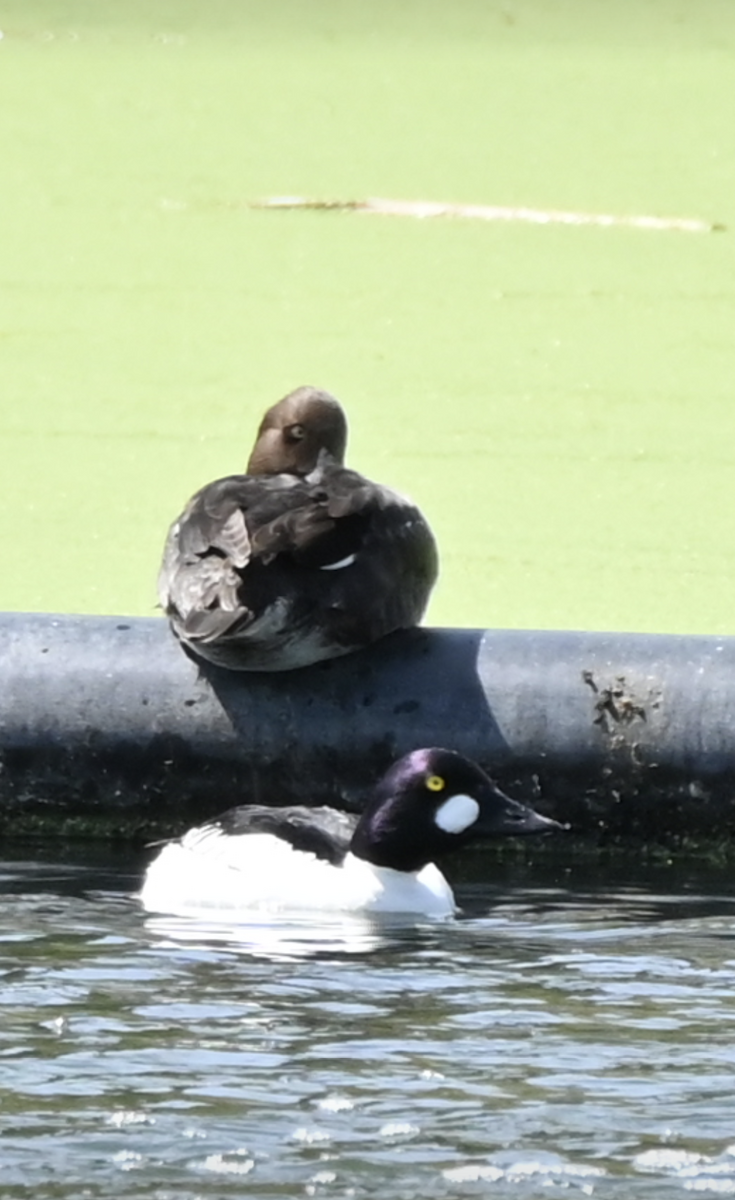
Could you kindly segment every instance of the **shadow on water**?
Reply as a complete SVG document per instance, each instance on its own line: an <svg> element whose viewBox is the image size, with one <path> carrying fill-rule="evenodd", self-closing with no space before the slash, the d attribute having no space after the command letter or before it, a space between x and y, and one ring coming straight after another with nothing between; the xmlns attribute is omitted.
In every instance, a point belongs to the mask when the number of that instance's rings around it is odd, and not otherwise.
<svg viewBox="0 0 735 1200"><path fill-rule="evenodd" d="M63 896L81 897L92 891L119 892L135 892L141 884L144 856L126 851L117 852L104 845L67 844L62 842L55 844L35 842L31 844L13 843L10 848L12 855L0 862L0 895L33 895L41 893ZM24 851L33 853L25 857Z"/></svg>
<svg viewBox="0 0 735 1200"><path fill-rule="evenodd" d="M561 852L530 861L494 860L492 851L484 854L481 850L471 850L458 866L455 876L448 870L464 920L474 920L505 914L545 923L565 921L584 926L659 924L735 915L735 888L730 867L714 868L699 861L642 862L620 857L604 863L596 859L577 861Z"/></svg>

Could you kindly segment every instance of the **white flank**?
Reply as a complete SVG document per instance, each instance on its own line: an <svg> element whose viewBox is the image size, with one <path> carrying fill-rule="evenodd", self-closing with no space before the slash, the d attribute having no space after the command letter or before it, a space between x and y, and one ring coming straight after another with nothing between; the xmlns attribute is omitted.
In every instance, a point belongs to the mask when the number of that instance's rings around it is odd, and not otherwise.
<svg viewBox="0 0 735 1200"><path fill-rule="evenodd" d="M471 796L459 793L449 798L437 809L434 819L437 826L445 832L452 834L458 834L465 831L477 820L480 810L478 802Z"/></svg>
<svg viewBox="0 0 735 1200"><path fill-rule="evenodd" d="M254 914L321 912L335 913L376 912L448 916L456 910L452 890L437 867L432 864L413 874L374 866L350 854L339 868L308 853L294 850L287 842L268 834L224 835L213 829L194 829L179 842L166 845L148 868L139 898L148 912L207 917L219 916L230 921L252 921Z"/></svg>

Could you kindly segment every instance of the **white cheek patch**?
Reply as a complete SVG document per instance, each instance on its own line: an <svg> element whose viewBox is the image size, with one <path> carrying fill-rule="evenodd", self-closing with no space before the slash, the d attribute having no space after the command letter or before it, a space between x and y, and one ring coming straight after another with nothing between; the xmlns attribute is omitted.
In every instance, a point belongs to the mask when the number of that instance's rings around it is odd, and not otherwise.
<svg viewBox="0 0 735 1200"><path fill-rule="evenodd" d="M451 797L437 808L434 819L437 826L445 832L452 834L458 834L466 830L477 820L480 810L479 803L471 796L459 793Z"/></svg>

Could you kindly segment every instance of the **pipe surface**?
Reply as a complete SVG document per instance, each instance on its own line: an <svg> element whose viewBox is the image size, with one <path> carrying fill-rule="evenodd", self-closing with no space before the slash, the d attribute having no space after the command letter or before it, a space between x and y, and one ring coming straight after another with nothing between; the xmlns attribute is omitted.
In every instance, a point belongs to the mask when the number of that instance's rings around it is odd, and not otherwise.
<svg viewBox="0 0 735 1200"><path fill-rule="evenodd" d="M480 762L514 796L598 839L628 835L642 839L731 838L735 833L735 637L436 629L418 629L393 635L366 651L290 673L232 673L191 659L172 636L164 619L0 613L0 825L7 833L84 817L92 829L156 831L180 827L239 803L327 803L358 809L365 791L392 759L418 746L441 745L459 750Z"/></svg>

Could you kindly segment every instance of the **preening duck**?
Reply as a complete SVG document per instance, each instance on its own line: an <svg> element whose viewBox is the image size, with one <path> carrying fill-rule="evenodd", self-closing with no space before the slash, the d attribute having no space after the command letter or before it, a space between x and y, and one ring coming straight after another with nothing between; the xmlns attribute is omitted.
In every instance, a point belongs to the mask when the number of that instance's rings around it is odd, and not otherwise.
<svg viewBox="0 0 735 1200"><path fill-rule="evenodd" d="M348 423L337 399L313 387L300 387L265 412L245 475L234 475L212 482L197 492L169 530L158 580L159 601L180 641L199 656L226 667L243 670L287 670L348 653L421 620L438 571L437 547L426 520L411 501L343 466Z"/></svg>
<svg viewBox="0 0 735 1200"><path fill-rule="evenodd" d="M330 808L242 806L186 833L180 840L166 844L148 868L141 893L142 905L150 912L247 920L256 912L388 912L446 916L455 911L454 893L434 860L478 838L548 832L561 826L504 795L478 765L454 751L431 748L413 751L394 764L375 787L359 819Z"/></svg>

